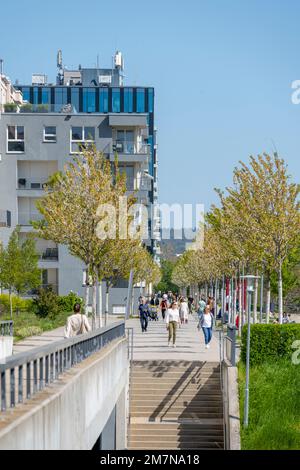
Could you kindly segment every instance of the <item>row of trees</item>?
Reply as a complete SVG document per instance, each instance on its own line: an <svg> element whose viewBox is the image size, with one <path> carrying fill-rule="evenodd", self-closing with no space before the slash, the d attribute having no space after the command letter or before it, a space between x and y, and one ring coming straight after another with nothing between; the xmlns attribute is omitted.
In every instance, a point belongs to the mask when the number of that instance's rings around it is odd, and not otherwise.
<svg viewBox="0 0 300 470"><path fill-rule="evenodd" d="M279 318L281 324L283 315L283 273L288 273L291 265L299 253L300 241L299 231L300 227L300 210L299 196L300 186L292 182L284 161L276 153L271 156L266 154L250 158L250 165L240 162L240 167L234 169L233 186L226 188L226 192L216 189L220 199L220 207L212 206L206 217L205 225L199 228L204 231L204 248L185 252L178 262L173 272L173 282L183 287L189 285L213 284L224 277L232 278L233 292L233 309L236 309L236 296L239 291L239 305L242 306L242 273L263 274L266 281L266 317L269 322L270 306L271 280L277 279ZM256 315L258 299L258 281L256 281L253 306L254 322L257 321Z"/></svg>
<svg viewBox="0 0 300 470"><path fill-rule="evenodd" d="M87 148L82 148L81 153L65 166L65 170L54 175L45 190L47 194L36 204L44 219L33 224L40 237L52 240L57 243L67 246L70 253L81 260L87 266L87 278L91 281L86 284L86 309L88 305L90 286L93 292L93 316L95 321L98 312L102 326L101 295L102 290L101 282L106 279L107 287L107 305L109 287L119 278L128 279L132 269L135 283L142 281L157 283L160 279L160 270L147 250L142 245L142 227L137 227L134 223L132 209L136 201L134 195L123 198L126 194L126 175L119 172L117 158L113 164L100 152L92 146ZM98 303L100 310L96 313L97 286L100 286L99 293L100 299ZM123 206L120 210L120 199ZM130 231L133 235L129 236Z"/></svg>
<svg viewBox="0 0 300 470"><path fill-rule="evenodd" d="M20 241L20 229L18 226L13 232L6 248L0 243L0 288L9 291L11 318L12 316L12 294L15 293L19 296L25 294L30 290L39 287L41 282L41 271L38 267L39 256L36 250L34 237L31 233L24 241Z"/></svg>

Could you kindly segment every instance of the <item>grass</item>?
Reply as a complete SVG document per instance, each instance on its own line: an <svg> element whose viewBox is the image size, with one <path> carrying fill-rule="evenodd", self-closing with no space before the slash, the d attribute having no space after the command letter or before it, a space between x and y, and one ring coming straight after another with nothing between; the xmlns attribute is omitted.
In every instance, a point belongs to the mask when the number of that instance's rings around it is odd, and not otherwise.
<svg viewBox="0 0 300 470"><path fill-rule="evenodd" d="M13 316L14 328L14 342L19 341L29 336L36 334L40 334L45 331L53 330L54 329L66 325L66 320L70 313L66 312L62 312L53 319L48 317L42 318L36 315L32 312L21 312L17 315L15 312ZM6 316L1 316L0 320L10 320L10 315L4 315Z"/></svg>
<svg viewBox="0 0 300 470"><path fill-rule="evenodd" d="M257 366L252 366L250 372L250 385L249 392L250 396L249 413L249 424L247 429L243 428L244 399L245 381L245 366L240 360L239 367L239 384L240 400L241 422L241 437L242 449L246 450L291 450L300 449L300 365L295 365L290 361L282 359L272 363L267 363Z"/></svg>

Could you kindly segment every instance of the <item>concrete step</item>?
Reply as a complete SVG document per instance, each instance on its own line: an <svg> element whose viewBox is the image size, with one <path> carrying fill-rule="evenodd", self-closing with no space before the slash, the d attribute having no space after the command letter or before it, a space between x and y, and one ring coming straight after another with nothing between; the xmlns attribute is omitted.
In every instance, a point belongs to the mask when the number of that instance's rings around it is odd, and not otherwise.
<svg viewBox="0 0 300 470"><path fill-rule="evenodd" d="M212 391L216 391L220 392L221 388L220 384L216 382L211 382L203 381L194 385L190 383L185 385L175 386L174 384L164 383L158 384L160 383L138 383L134 382L131 386L131 393L143 390L146 396L147 395L161 391L161 392L165 393L178 394L183 392L190 393L204 392L209 393Z"/></svg>
<svg viewBox="0 0 300 470"><path fill-rule="evenodd" d="M193 442L188 443L182 442L183 443L172 442L174 443L169 442L167 446L165 442L155 442L157 441L149 442L146 441L144 442L133 443L127 447L130 450L161 450L191 449L212 450L212 449L217 450L224 450L223 443L215 442L204 442L206 441L200 442L193 443Z"/></svg>
<svg viewBox="0 0 300 470"><path fill-rule="evenodd" d="M131 423L129 426L129 430L132 432L139 432L143 431L150 432L163 432L167 433L174 432L181 432L181 431L193 433L194 432L206 432L206 431L210 433L215 431L218 432L223 432L222 424L213 424L206 422L205 424L193 423L167 423Z"/></svg>
<svg viewBox="0 0 300 470"><path fill-rule="evenodd" d="M194 399L206 400L211 401L218 401L218 400L222 401L222 396L221 392L216 392L212 394L206 392L206 390L198 390L196 391L189 389L183 393L168 393L168 391L161 390L156 392L155 395L151 395L147 394L144 390L137 389L134 394L131 394L131 399L140 400L145 400L152 399L161 400L184 399L188 401Z"/></svg>
<svg viewBox="0 0 300 470"><path fill-rule="evenodd" d="M166 421L170 420L171 421L182 419L183 420L188 419L192 420L201 419L222 419L222 413L219 411L213 411L209 412L201 411L188 411L190 412L184 411L176 411L172 410L172 411L157 413L152 417L154 418ZM138 417L142 417L149 418L151 421L152 419L151 413L153 415L155 414L150 412L139 410L133 410L130 414L133 418Z"/></svg>
<svg viewBox="0 0 300 470"><path fill-rule="evenodd" d="M223 440L223 432L221 429L216 431L212 430L204 430L200 431L194 430L193 432L185 430L180 431L176 430L172 431L173 430L149 430L145 425L144 429L135 430L131 429L130 432L130 439L143 439L147 438L151 439L154 437L159 437L163 440L178 439L194 439L203 438L203 436L208 437L211 439Z"/></svg>
<svg viewBox="0 0 300 470"><path fill-rule="evenodd" d="M218 442L219 443L223 443L223 439L222 435L218 436L203 435L201 436L182 435L178 436L164 436L158 435L156 436L131 436L128 442L130 445L140 443L144 443L146 444L158 442L164 442L165 444L170 443L198 443L207 442L214 443Z"/></svg>

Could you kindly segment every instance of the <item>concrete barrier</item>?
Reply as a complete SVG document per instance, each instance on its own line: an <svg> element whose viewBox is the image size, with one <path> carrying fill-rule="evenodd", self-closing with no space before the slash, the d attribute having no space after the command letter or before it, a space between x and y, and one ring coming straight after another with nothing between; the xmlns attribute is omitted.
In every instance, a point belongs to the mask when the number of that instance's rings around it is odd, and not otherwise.
<svg viewBox="0 0 300 470"><path fill-rule="evenodd" d="M13 337L11 336L0 336L0 360L12 355L13 349Z"/></svg>
<svg viewBox="0 0 300 470"><path fill-rule="evenodd" d="M128 381L128 360L127 339L121 338L112 342L107 346L62 374L59 379L48 387L35 394L33 398L9 411L0 413L0 449L17 450L57 449L66 450L84 449L88 450L92 449L113 413L116 415L116 449L126 449L126 417L127 413L126 404Z"/></svg>
<svg viewBox="0 0 300 470"><path fill-rule="evenodd" d="M233 366L227 361L225 359L222 363L223 398L224 400L224 415L225 437L225 448L228 450L241 450L240 435L240 414L239 403L238 380L238 368Z"/></svg>

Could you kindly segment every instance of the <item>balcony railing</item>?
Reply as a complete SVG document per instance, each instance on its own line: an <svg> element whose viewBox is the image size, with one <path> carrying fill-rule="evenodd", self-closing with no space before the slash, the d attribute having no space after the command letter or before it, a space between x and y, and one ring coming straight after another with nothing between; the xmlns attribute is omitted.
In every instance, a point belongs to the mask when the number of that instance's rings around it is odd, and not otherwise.
<svg viewBox="0 0 300 470"><path fill-rule="evenodd" d="M149 144L142 144L135 142L128 142L117 140L115 141L114 141L112 146L113 150L113 152L125 154L148 154L149 152Z"/></svg>
<svg viewBox="0 0 300 470"><path fill-rule="evenodd" d="M37 213L19 212L18 217L18 224L21 225L25 226L29 226L31 225L31 221L38 221L42 220L43 216L39 213Z"/></svg>
<svg viewBox="0 0 300 470"><path fill-rule="evenodd" d="M130 177L127 176L126 181L127 191L136 191L134 190L140 191L138 190L147 191L151 191L152 188L150 179L145 177L138 178Z"/></svg>
<svg viewBox="0 0 300 470"><path fill-rule="evenodd" d="M49 261L58 261L58 248L46 248L46 249L44 252L40 254L40 260Z"/></svg>
<svg viewBox="0 0 300 470"><path fill-rule="evenodd" d="M21 105L18 110L19 113L60 113L65 114L76 113L78 112L75 107L74 105L70 104L33 104L28 103Z"/></svg>
<svg viewBox="0 0 300 470"><path fill-rule="evenodd" d="M32 190L36 190L43 189L47 182L49 178L50 177L40 178L24 178L20 177L19 179L18 177L18 189Z"/></svg>

